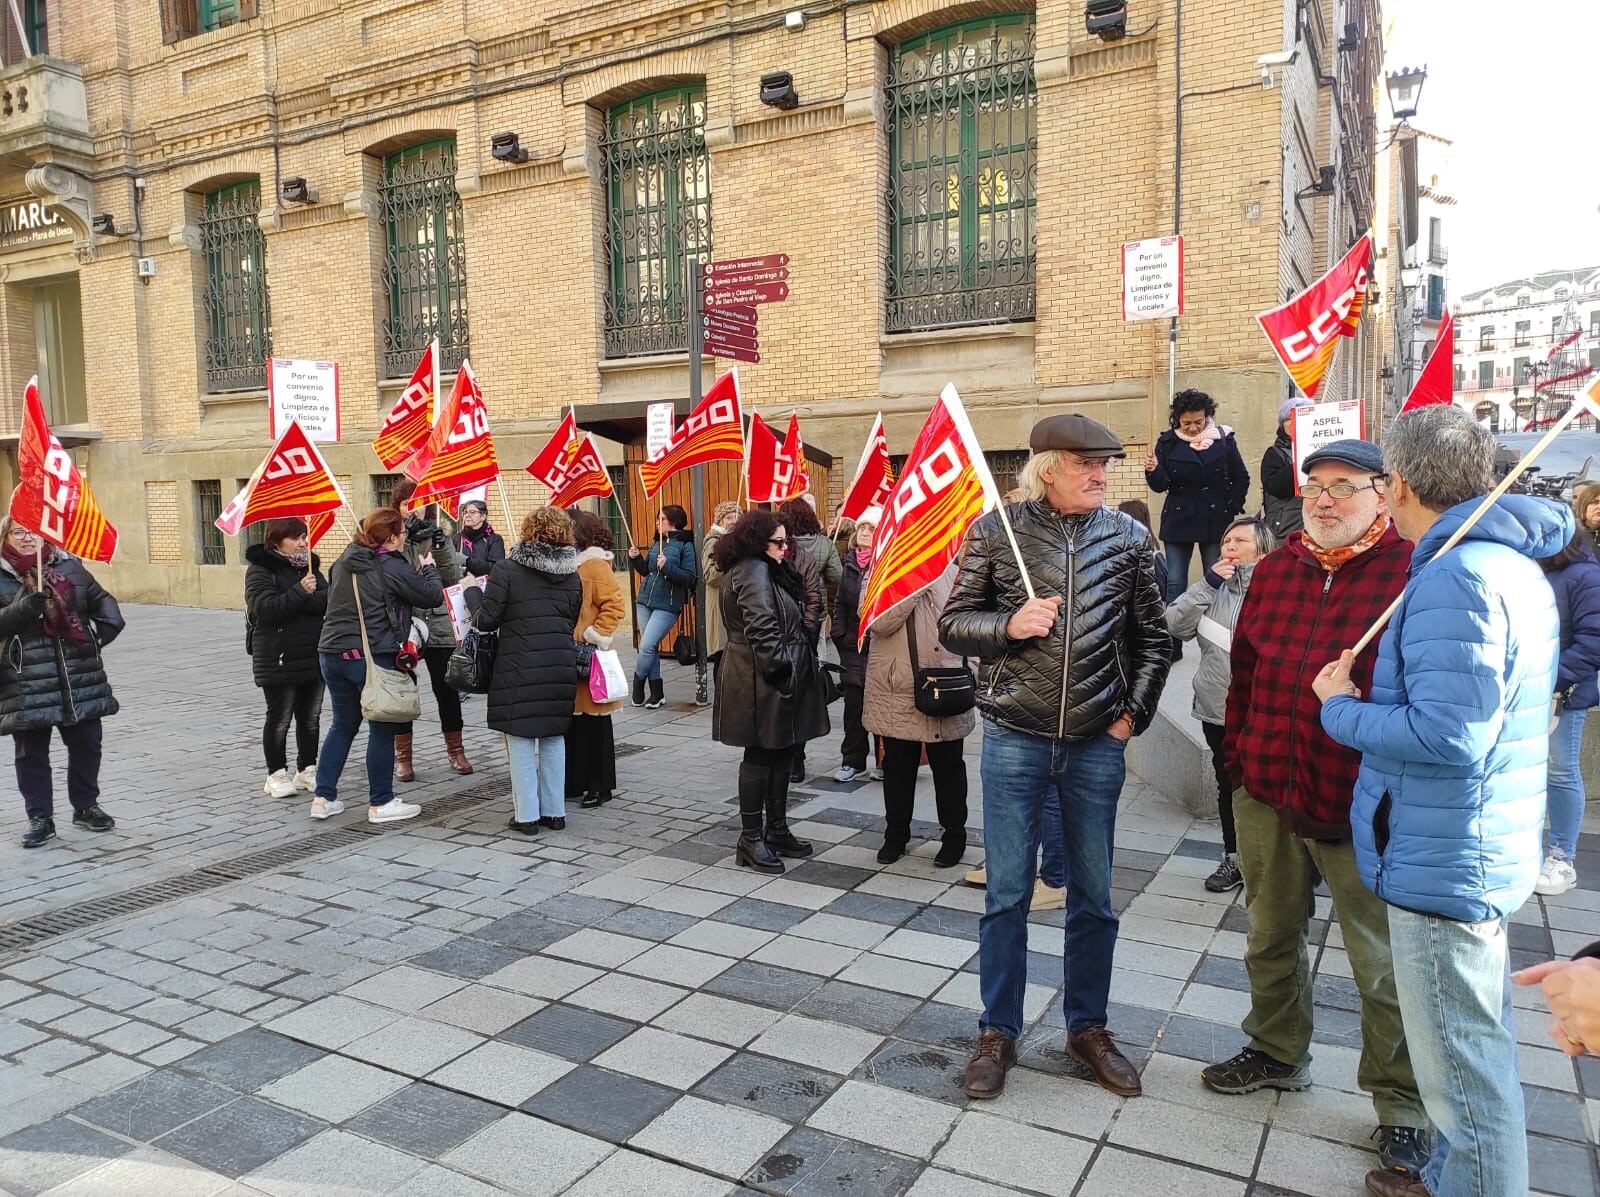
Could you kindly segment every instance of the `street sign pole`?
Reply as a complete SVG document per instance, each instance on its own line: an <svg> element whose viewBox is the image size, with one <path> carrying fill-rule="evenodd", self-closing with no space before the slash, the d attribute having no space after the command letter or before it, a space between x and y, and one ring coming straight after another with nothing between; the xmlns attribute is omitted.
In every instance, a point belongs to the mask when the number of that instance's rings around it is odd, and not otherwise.
<svg viewBox="0 0 1600 1197"><path fill-rule="evenodd" d="M705 562L699 559L706 541L707 525L705 506L704 465L697 465L692 468L692 502L697 572L694 629L696 668L696 704L703 707L710 702L706 665L705 613L706 607ZM693 253L686 256L686 280L688 292L689 360L690 410L697 408L702 398L703 323L702 265Z"/></svg>

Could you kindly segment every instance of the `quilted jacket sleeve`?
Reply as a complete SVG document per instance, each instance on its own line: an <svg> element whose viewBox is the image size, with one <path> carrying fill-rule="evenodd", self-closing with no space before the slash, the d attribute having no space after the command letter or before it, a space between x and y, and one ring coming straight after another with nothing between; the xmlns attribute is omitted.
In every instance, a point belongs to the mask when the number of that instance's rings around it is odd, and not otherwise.
<svg viewBox="0 0 1600 1197"><path fill-rule="evenodd" d="M1177 640L1186 641L1194 639L1197 634L1201 618L1209 611L1217 590L1203 579L1193 584L1184 594L1166 608L1165 619L1168 632Z"/></svg>
<svg viewBox="0 0 1600 1197"><path fill-rule="evenodd" d="M986 516L972 527L962 568L940 618L940 639L952 653L994 660L1015 644L1004 630L1014 611L996 611L997 594L993 574L994 553L1010 551L997 517Z"/></svg>
<svg viewBox="0 0 1600 1197"><path fill-rule="evenodd" d="M1557 691L1566 691L1600 672L1600 570L1586 563L1568 568L1571 576L1567 583L1567 594L1572 641L1560 654L1557 682Z"/></svg>
<svg viewBox="0 0 1600 1197"><path fill-rule="evenodd" d="M1260 652L1250 638L1250 630L1259 617L1260 596L1265 590L1258 578L1246 593L1235 621L1230 655L1231 675L1227 697L1224 727L1223 761L1230 777L1237 779L1242 776L1237 749L1238 739L1251 706L1253 677Z"/></svg>
<svg viewBox="0 0 1600 1197"><path fill-rule="evenodd" d="M1452 570L1434 569L1420 580L1407 604L1399 633L1407 703L1389 706L1338 695L1322 706L1322 725L1332 738L1358 751L1421 764L1464 766L1483 759L1498 740L1504 718L1507 627L1502 603L1478 581Z"/></svg>
<svg viewBox="0 0 1600 1197"><path fill-rule="evenodd" d="M1129 621L1132 646L1133 677L1125 706L1133 716L1135 735L1149 728L1156 715L1160 696L1171 668L1172 643L1164 618L1164 597L1158 584L1153 551L1148 548L1148 540L1137 552L1138 566L1131 600L1132 608Z"/></svg>

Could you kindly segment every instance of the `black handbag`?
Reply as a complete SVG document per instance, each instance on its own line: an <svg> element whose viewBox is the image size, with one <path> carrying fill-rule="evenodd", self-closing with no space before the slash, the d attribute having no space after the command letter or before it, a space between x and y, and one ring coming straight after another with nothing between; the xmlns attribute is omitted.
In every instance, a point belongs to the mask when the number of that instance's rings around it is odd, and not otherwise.
<svg viewBox="0 0 1600 1197"><path fill-rule="evenodd" d="M818 679L825 706L830 706L844 695L840 680L842 676L842 666L829 662L822 662L814 657Z"/></svg>
<svg viewBox="0 0 1600 1197"><path fill-rule="evenodd" d="M690 617L676 637L673 649L674 658L679 665L688 666L696 663L695 629L698 615L692 598L686 604L685 610L689 613Z"/></svg>
<svg viewBox="0 0 1600 1197"><path fill-rule="evenodd" d="M912 611L906 625L914 682L913 703L919 712L932 718L942 718L960 715L972 710L976 705L977 682L964 657L960 667L920 667L916 633L916 612Z"/></svg>
<svg viewBox="0 0 1600 1197"><path fill-rule="evenodd" d="M587 680L590 676L595 648L592 644L585 642L578 642L576 646L576 674L578 679Z"/></svg>
<svg viewBox="0 0 1600 1197"><path fill-rule="evenodd" d="M459 692L473 694L486 694L491 687L498 641L497 633L480 631L472 626L450 656L446 670L446 683Z"/></svg>

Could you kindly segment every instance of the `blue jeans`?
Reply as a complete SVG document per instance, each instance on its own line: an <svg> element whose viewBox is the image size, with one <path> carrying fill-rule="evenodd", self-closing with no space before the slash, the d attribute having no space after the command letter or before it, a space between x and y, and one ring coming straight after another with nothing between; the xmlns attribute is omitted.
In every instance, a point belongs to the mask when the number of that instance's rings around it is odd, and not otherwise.
<svg viewBox="0 0 1600 1197"><path fill-rule="evenodd" d="M1586 800L1586 795L1579 767L1579 758L1587 709L1563 712L1554 731L1550 734L1547 779L1547 808L1549 824L1549 852L1560 854L1570 861L1574 857Z"/></svg>
<svg viewBox="0 0 1600 1197"><path fill-rule="evenodd" d="M1015 1039L1021 1033L1027 968L1027 926L1041 839L1050 822L1048 811L1051 796L1060 802L1061 817L1056 849L1064 863L1066 897L1064 1013L1070 1035L1105 1023L1118 921L1111 904L1111 866L1116 808L1125 775L1125 744L1106 734L1079 744L1024 734L985 720L981 765L987 876L985 912L980 921L980 988L984 1009L979 1023Z"/></svg>
<svg viewBox="0 0 1600 1197"><path fill-rule="evenodd" d="M1199 548L1203 568L1210 568L1220 558L1220 542L1177 542L1169 540L1164 545L1165 558L1167 566L1167 589L1166 602L1175 602L1189 587L1188 575L1194 548Z"/></svg>
<svg viewBox="0 0 1600 1197"><path fill-rule="evenodd" d="M332 719L317 760L315 795L331 800L337 799L337 787L356 735L362 725L361 692L366 676L366 661L361 659L347 660L339 655L325 652L318 655L332 713ZM370 805L381 806L393 800L394 737L407 729L407 725L369 721L366 762Z"/></svg>
<svg viewBox="0 0 1600 1197"><path fill-rule="evenodd" d="M528 738L507 735L507 741L515 817L518 822L533 822L543 817L565 817L565 777L566 743L564 736Z"/></svg>
<svg viewBox="0 0 1600 1197"><path fill-rule="evenodd" d="M1505 919L1469 924L1389 907L1388 913L1396 986L1409 1054L1426 1111L1436 1128L1436 1143L1422 1176L1432 1197L1520 1197L1528 1192L1528 1165L1523 1092L1520 1084L1513 1018Z"/></svg>
<svg viewBox="0 0 1600 1197"><path fill-rule="evenodd" d="M640 637L634 672L635 677L648 680L660 680L662 676L658 646L677 621L678 614L670 611L639 607L637 612Z"/></svg>

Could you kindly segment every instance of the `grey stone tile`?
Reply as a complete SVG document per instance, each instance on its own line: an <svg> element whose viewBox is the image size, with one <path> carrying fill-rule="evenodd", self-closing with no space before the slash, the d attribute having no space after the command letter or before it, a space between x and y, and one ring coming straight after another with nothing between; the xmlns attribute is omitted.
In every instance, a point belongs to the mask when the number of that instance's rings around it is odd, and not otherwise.
<svg viewBox="0 0 1600 1197"><path fill-rule="evenodd" d="M494 1035L543 1008L545 1001L480 984L471 984L425 1007L421 1012L426 1018L487 1035Z"/></svg>
<svg viewBox="0 0 1600 1197"><path fill-rule="evenodd" d="M568 1001L574 1005L638 1022L648 1021L674 1005L687 995L689 990L620 972L612 972L568 996ZM724 968L729 962L711 956Z"/></svg>
<svg viewBox="0 0 1600 1197"><path fill-rule="evenodd" d="M50 1029L55 1032L77 1039L88 1039L127 1021L123 1016L92 1008L83 1008L52 1023Z"/></svg>
<svg viewBox="0 0 1600 1197"><path fill-rule="evenodd" d="M532 910L537 913L562 922L578 926L593 926L619 913L626 908L624 903L573 894L560 894L537 904Z"/></svg>
<svg viewBox="0 0 1600 1197"><path fill-rule="evenodd" d="M415 1011L462 988L467 983L459 977L445 975L406 965L402 965L376 974L344 990L342 996L401 1011Z"/></svg>
<svg viewBox="0 0 1600 1197"><path fill-rule="evenodd" d="M868 1193L890 1197L907 1191L921 1164L874 1147L807 1128L800 1128L782 1140L744 1177L747 1182L766 1191L797 1197L833 1197L841 1193Z"/></svg>
<svg viewBox="0 0 1600 1197"><path fill-rule="evenodd" d="M404 1018L346 1046L345 1054L409 1076L424 1076L484 1042L482 1037L454 1027L420 1018Z"/></svg>
<svg viewBox="0 0 1600 1197"><path fill-rule="evenodd" d="M742 1047L773 1024L782 1015L778 1011L705 993L694 993L653 1020L656 1025L668 1030L736 1047Z"/></svg>
<svg viewBox="0 0 1600 1197"><path fill-rule="evenodd" d="M245 1093L253 1092L268 1083L306 1066L324 1055L322 1050L256 1027L186 1057L180 1065L184 1071Z"/></svg>
<svg viewBox="0 0 1600 1197"><path fill-rule="evenodd" d="M747 1109L715 1103L693 1096L685 1096L633 1137L630 1144L654 1154L726 1176L742 1176L790 1130L787 1123Z"/></svg>
<svg viewBox="0 0 1600 1197"><path fill-rule="evenodd" d="M460 1173L431 1163L414 1176L391 1192L387 1197L503 1197L504 1190ZM227 1193L220 1197L233 1197ZM242 1193L239 1197L251 1197Z"/></svg>
<svg viewBox="0 0 1600 1197"><path fill-rule="evenodd" d="M898 1038L915 1043L931 1045L952 1051L965 1051L974 1045L978 1031L978 1014L965 1008L936 1002L930 1002L921 1006L896 1029L890 1028Z"/></svg>
<svg viewBox="0 0 1600 1197"><path fill-rule="evenodd" d="M1529 1085L1523 1085L1527 1124L1530 1133L1581 1142L1588 1142L1584 1106L1581 1099L1574 1095Z"/></svg>
<svg viewBox="0 0 1600 1197"><path fill-rule="evenodd" d="M521 1106L526 1112L593 1137L616 1143L625 1141L664 1111L682 1095L679 1091L638 1078L590 1065L581 1065L555 1081Z"/></svg>
<svg viewBox="0 0 1600 1197"><path fill-rule="evenodd" d="M663 943L649 949L621 966L622 971L675 985L696 989L731 966L728 957Z"/></svg>
<svg viewBox="0 0 1600 1197"><path fill-rule="evenodd" d="M238 1178L279 1156L325 1129L325 1123L253 1098L241 1098L158 1138L154 1145L223 1175Z"/></svg>
<svg viewBox="0 0 1600 1197"><path fill-rule="evenodd" d="M1245 1037L1238 1027L1175 1014L1170 1017L1156 1045L1159 1051L1182 1056L1207 1063L1227 1059L1236 1053L1245 1043Z"/></svg>
<svg viewBox="0 0 1600 1197"><path fill-rule="evenodd" d="M339 1049L398 1019L398 1012L335 995L314 1001L303 1007L268 1023L266 1029L299 1040L333 1050Z"/></svg>
<svg viewBox="0 0 1600 1197"><path fill-rule="evenodd" d="M895 898L852 891L835 900L828 908L829 914L875 922L892 927L904 924L925 908L921 904Z"/></svg>
<svg viewBox="0 0 1600 1197"><path fill-rule="evenodd" d="M704 989L708 992L781 1010L788 1010L819 987L822 979L813 975L750 961L742 961L708 982Z"/></svg>
<svg viewBox="0 0 1600 1197"><path fill-rule="evenodd" d="M510 1043L491 1041L429 1075L428 1082L507 1106L519 1105L572 1069L573 1065L568 1061Z"/></svg>
<svg viewBox="0 0 1600 1197"><path fill-rule="evenodd" d="M1530 1189L1563 1197L1583 1197L1600 1191L1600 1181L1597 1177L1593 1150L1575 1143L1532 1135L1529 1141Z"/></svg>
<svg viewBox="0 0 1600 1197"><path fill-rule="evenodd" d="M824 886L844 890L851 890L876 874L872 871L814 859L810 859L787 869L785 875L788 879L810 885Z"/></svg>
<svg viewBox="0 0 1600 1197"><path fill-rule="evenodd" d="M848 1080L808 1119L808 1125L819 1130L918 1158L929 1157L953 1126L960 1113L958 1109L911 1093L856 1080Z"/></svg>
<svg viewBox="0 0 1600 1197"><path fill-rule="evenodd" d="M931 905L905 922L906 929L947 937L977 942L979 917L974 913Z"/></svg>
<svg viewBox="0 0 1600 1197"><path fill-rule="evenodd" d="M800 1122L838 1087L842 1080L838 1076L782 1060L741 1052L730 1059L698 1084L693 1091L698 1095L749 1108L791 1122Z"/></svg>
<svg viewBox="0 0 1600 1197"><path fill-rule="evenodd" d="M993 1115L970 1111L963 1115L954 1132L933 1159L939 1167L980 1177L1004 1177L1009 1184L1057 1197L1070 1197L1094 1150L1091 1143L1039 1128L1027 1127Z"/></svg>
<svg viewBox="0 0 1600 1197"><path fill-rule="evenodd" d="M628 1036L637 1026L627 1021L557 1002L499 1034L499 1039L580 1063L586 1062Z"/></svg>
<svg viewBox="0 0 1600 1197"><path fill-rule="evenodd" d="M348 1177L349 1191L376 1194L388 1193L424 1169L425 1161L387 1145L376 1143L340 1130L328 1130L248 1174L244 1179L249 1185L275 1197L311 1197L326 1190L330 1178Z"/></svg>
<svg viewBox="0 0 1600 1197"><path fill-rule="evenodd" d="M181 1037L173 1037L162 1042L153 1048L140 1053L140 1059L156 1067L162 1067L187 1057L202 1049L205 1045L197 1041Z"/></svg>
<svg viewBox="0 0 1600 1197"><path fill-rule="evenodd" d="M427 1084L416 1082L369 1107L346 1124L348 1130L424 1157L436 1159L502 1117L504 1111L484 1101Z"/></svg>
<svg viewBox="0 0 1600 1197"><path fill-rule="evenodd" d="M0 1139L0 1187L22 1197L32 1197L128 1153L133 1146L67 1118L55 1118L31 1127L17 1131Z"/></svg>
<svg viewBox="0 0 1600 1197"><path fill-rule="evenodd" d="M86 1091L103 1092L116 1088L149 1073L150 1067L123 1056L107 1053L57 1073L57 1079L82 1087Z"/></svg>
<svg viewBox="0 0 1600 1197"><path fill-rule="evenodd" d="M15 1059L42 1072L52 1073L82 1062L95 1054L95 1048L62 1039L51 1039L18 1053Z"/></svg>
<svg viewBox="0 0 1600 1197"><path fill-rule="evenodd" d="M493 944L469 937L461 937L414 958L411 962L416 967L475 981L521 959L527 954L497 944Z"/></svg>
<svg viewBox="0 0 1600 1197"><path fill-rule="evenodd" d="M0 1020L0 1055L12 1055L34 1044L42 1042L49 1037L47 1032L12 1021Z"/></svg>
<svg viewBox="0 0 1600 1197"><path fill-rule="evenodd" d="M857 1075L884 1087L955 1105L966 1104L962 1076L970 1050L955 1051L892 1040L879 1050L858 1070Z"/></svg>
<svg viewBox="0 0 1600 1197"><path fill-rule="evenodd" d="M673 937L669 942L673 945L734 958L745 957L771 940L778 933L711 919L699 921L693 926Z"/></svg>
<svg viewBox="0 0 1600 1197"><path fill-rule="evenodd" d="M79 1106L74 1112L76 1116L122 1136L148 1142L194 1119L230 1103L238 1095L219 1085L173 1072L154 1072L124 1087Z"/></svg>
<svg viewBox="0 0 1600 1197"><path fill-rule="evenodd" d="M881 1044L883 1038L875 1033L790 1014L781 1019L752 1043L750 1050L841 1074L849 1074Z"/></svg>
<svg viewBox="0 0 1600 1197"><path fill-rule="evenodd" d="M717 912L717 920L766 931L783 932L809 916L813 912L808 909L747 897L729 904ZM830 912L839 913L831 908Z"/></svg>
<svg viewBox="0 0 1600 1197"><path fill-rule="evenodd" d="M726 1182L635 1152L623 1151L609 1157L568 1191L568 1197L722 1197L730 1190Z"/></svg>
<svg viewBox="0 0 1600 1197"><path fill-rule="evenodd" d="M523 958L514 964L483 977L484 984L551 1001L563 997L605 974L602 970L583 965L539 955Z"/></svg>
<svg viewBox="0 0 1600 1197"><path fill-rule="evenodd" d="M668 940L703 920L690 915L645 907L635 906L626 909L597 924L600 930L661 942Z"/></svg>
<svg viewBox="0 0 1600 1197"><path fill-rule="evenodd" d="M146 1194L157 1194L161 1197L213 1197L236 1186L229 1178L202 1168L167 1153L143 1146L118 1159L102 1164L66 1183L49 1190L48 1197L142 1197Z"/></svg>
<svg viewBox="0 0 1600 1197"><path fill-rule="evenodd" d="M519 1193L540 1197L562 1193L615 1149L611 1144L516 1112L485 1129L447 1155L441 1162L478 1176Z"/></svg>
<svg viewBox="0 0 1600 1197"><path fill-rule="evenodd" d="M888 1035L915 1010L919 1003L916 998L831 979L794 1006L794 1013Z"/></svg>
<svg viewBox="0 0 1600 1197"><path fill-rule="evenodd" d="M343 1122L375 1103L406 1087L406 1078L358 1061L335 1055L328 1055L263 1087L258 1094L282 1105L333 1123Z"/></svg>
<svg viewBox="0 0 1600 1197"><path fill-rule="evenodd" d="M1152 1098L1147 1101L1129 1102L1119 1115L1110 1137L1111 1142L1133 1150L1156 1150L1168 1159L1247 1177L1253 1169L1266 1128L1252 1121L1198 1113L1190 1108Z"/></svg>
<svg viewBox="0 0 1600 1197"><path fill-rule="evenodd" d="M561 922L533 911L523 911L491 922L475 931L473 937L527 953L537 952L572 933L572 924Z"/></svg>
<svg viewBox="0 0 1600 1197"><path fill-rule="evenodd" d="M596 1065L686 1091L726 1059L732 1052L725 1046L679 1035L654 1027L642 1027L594 1059Z"/></svg>

